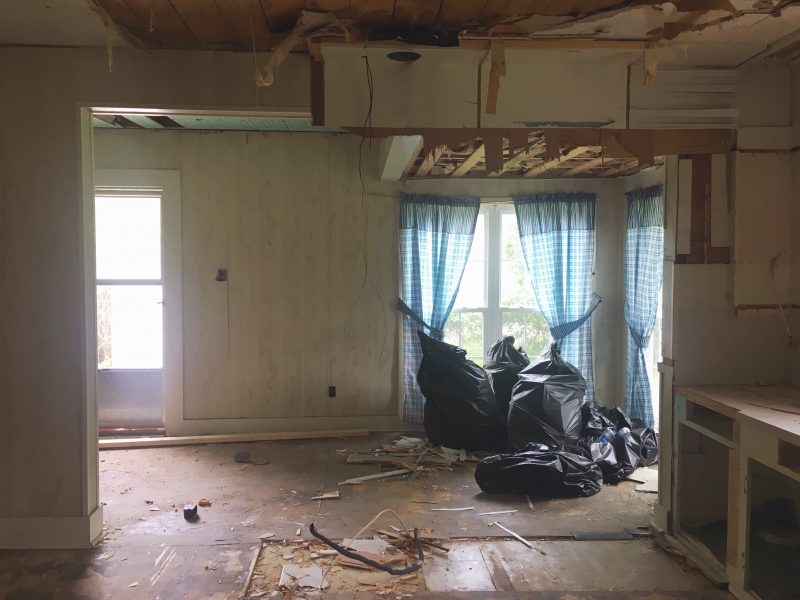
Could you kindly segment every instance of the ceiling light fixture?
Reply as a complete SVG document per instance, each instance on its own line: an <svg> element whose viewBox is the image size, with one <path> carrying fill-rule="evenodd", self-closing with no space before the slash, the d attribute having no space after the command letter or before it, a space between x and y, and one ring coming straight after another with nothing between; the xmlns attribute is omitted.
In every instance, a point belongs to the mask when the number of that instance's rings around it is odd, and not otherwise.
<svg viewBox="0 0 800 600"><path fill-rule="evenodd" d="M388 58L394 61L410 64L418 60L423 56L419 53L414 51L394 51L387 54Z"/></svg>

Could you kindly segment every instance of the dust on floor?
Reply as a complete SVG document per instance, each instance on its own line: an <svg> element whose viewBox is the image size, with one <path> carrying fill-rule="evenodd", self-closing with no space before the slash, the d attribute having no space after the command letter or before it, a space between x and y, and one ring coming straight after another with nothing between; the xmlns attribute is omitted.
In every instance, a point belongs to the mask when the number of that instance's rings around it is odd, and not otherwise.
<svg viewBox="0 0 800 600"><path fill-rule="evenodd" d="M481 492L473 479L474 462L454 465L452 470L429 470L414 476L370 481L356 486L336 486L346 479L381 472L377 465L347 463L346 454L367 452L395 440L398 434L377 434L362 438L231 444L133 450L109 450L100 452L100 498L104 506L105 537L97 548L84 550L0 552L0 592L3 598L65 599L92 598L181 600L196 598L239 599L253 559L261 547L260 535L274 532L274 539L314 544L307 528L312 521L330 538L340 540L353 535L381 509L393 508L408 524L450 541L466 571L440 565L435 553L428 554L417 594L430 594L442 589L474 589L468 581L493 582L481 589L585 589L597 575L584 567L587 561L603 566L612 582L642 572L641 585L650 590L648 566L672 559L659 554L649 539L628 540L626 552L637 548L639 559L631 562L627 554L602 549L621 542L580 542L559 540L575 533L618 536L650 524L655 495L636 492L634 481L607 487L591 498L565 499L531 498L532 508L523 496L490 496ZM497 519L512 530L545 546L562 543L566 553L553 549L533 554L492 525ZM669 576L673 590L690 588L709 597L709 584L692 573L677 572ZM554 564L546 569L563 583L536 578L545 560L562 555L563 573ZM193 523L183 519L182 506L206 498L211 505L198 507L200 518ZM509 588L493 562L497 552L508 565ZM339 499L311 500L319 494L339 489ZM249 452L250 462L238 464L234 459L236 452ZM511 563L508 558L518 553L534 563ZM510 544L507 550L491 550L491 544ZM438 511L434 508L469 508L465 511ZM694 592L684 591L673 597L690 597ZM500 515L481 515L498 511L517 511Z"/></svg>

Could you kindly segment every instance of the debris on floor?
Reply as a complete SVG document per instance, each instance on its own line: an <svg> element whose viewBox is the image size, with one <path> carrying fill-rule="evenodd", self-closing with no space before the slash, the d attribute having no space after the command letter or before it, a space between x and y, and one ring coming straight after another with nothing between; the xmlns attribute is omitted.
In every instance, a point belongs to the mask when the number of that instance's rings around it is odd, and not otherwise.
<svg viewBox="0 0 800 600"><path fill-rule="evenodd" d="M234 454L234 461L238 463L246 463L250 462L250 455L248 452L240 451Z"/></svg>
<svg viewBox="0 0 800 600"><path fill-rule="evenodd" d="M198 519L198 506L195 502L191 504L186 504L183 509L183 514L184 518L188 521L193 521Z"/></svg>
<svg viewBox="0 0 800 600"><path fill-rule="evenodd" d="M324 578L323 570L317 566L310 566L304 567L293 565L283 565L278 585L279 588L289 590L295 587L303 589L325 589L329 587L329 583Z"/></svg>
<svg viewBox="0 0 800 600"><path fill-rule="evenodd" d="M338 490L328 492L312 497L311 500L319 500L338 499L340 498L340 494Z"/></svg>
<svg viewBox="0 0 800 600"><path fill-rule="evenodd" d="M205 498L199 499L197 504L201 507L208 507L212 505L211 501Z"/></svg>

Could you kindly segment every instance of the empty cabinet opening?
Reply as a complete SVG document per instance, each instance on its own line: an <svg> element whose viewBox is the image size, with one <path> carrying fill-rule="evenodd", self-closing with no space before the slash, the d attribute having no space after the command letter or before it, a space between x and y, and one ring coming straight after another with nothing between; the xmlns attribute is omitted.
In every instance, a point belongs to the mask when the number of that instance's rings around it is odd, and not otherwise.
<svg viewBox="0 0 800 600"><path fill-rule="evenodd" d="M679 527L681 532L703 545L721 564L725 564L728 535L728 481L729 449L720 443L687 426L682 424L679 429L678 475L679 479Z"/></svg>
<svg viewBox="0 0 800 600"><path fill-rule="evenodd" d="M750 472L749 485L750 525L747 555L747 586L763 600L797 597L799 587L797 570L800 565L800 482L751 459L749 466Z"/></svg>

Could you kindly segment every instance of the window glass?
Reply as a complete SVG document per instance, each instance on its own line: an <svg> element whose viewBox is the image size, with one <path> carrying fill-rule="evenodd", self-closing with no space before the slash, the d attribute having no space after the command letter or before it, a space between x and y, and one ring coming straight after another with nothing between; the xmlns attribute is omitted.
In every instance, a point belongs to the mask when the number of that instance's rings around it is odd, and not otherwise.
<svg viewBox="0 0 800 600"><path fill-rule="evenodd" d="M161 234L160 197L130 197L97 195L95 206L96 232L96 275L98 279L161 279Z"/></svg>
<svg viewBox="0 0 800 600"><path fill-rule="evenodd" d="M469 256L454 305L455 309L484 307L486 305L485 272L485 218L483 214L478 215L475 232Z"/></svg>
<svg viewBox="0 0 800 600"><path fill-rule="evenodd" d="M461 311L452 312L445 326L444 331L446 342L460 347L467 351L467 358L479 364L483 364L484 347L483 322L483 313L478 311Z"/></svg>
<svg viewBox="0 0 800 600"><path fill-rule="evenodd" d="M501 262L500 305L504 307L518 307L533 308L537 307L532 286L520 242L516 217L515 213L503 213L501 219Z"/></svg>
<svg viewBox="0 0 800 600"><path fill-rule="evenodd" d="M162 369L162 285L97 285L97 321L98 369Z"/></svg>
<svg viewBox="0 0 800 600"><path fill-rule="evenodd" d="M551 342L551 338L548 325L541 313L534 310L502 310L502 336L512 335L515 339L515 345L523 348L530 357L537 356L547 350Z"/></svg>

